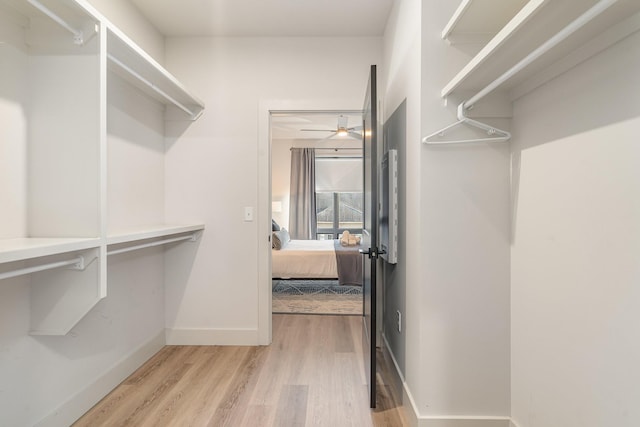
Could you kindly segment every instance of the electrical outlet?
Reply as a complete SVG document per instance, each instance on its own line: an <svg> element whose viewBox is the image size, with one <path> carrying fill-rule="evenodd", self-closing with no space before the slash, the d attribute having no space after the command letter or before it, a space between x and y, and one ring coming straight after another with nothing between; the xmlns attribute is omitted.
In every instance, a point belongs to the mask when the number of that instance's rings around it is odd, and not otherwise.
<svg viewBox="0 0 640 427"><path fill-rule="evenodd" d="M397 325L397 329L400 334L402 331L402 315L400 311L398 310L396 311Z"/></svg>

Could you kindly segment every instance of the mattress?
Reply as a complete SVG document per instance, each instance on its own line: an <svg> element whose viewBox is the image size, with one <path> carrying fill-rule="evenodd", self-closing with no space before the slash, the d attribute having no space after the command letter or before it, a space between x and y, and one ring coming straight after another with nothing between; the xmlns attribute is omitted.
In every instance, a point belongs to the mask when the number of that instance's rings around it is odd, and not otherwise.
<svg viewBox="0 0 640 427"><path fill-rule="evenodd" d="M291 240L280 250L272 250L272 277L285 279L292 278L338 278L336 258L333 240Z"/></svg>

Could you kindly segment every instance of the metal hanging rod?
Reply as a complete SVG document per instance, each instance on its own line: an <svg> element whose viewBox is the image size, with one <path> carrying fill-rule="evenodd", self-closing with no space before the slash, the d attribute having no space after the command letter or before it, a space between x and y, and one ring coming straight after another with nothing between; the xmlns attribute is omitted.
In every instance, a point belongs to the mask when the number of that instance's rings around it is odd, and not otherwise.
<svg viewBox="0 0 640 427"><path fill-rule="evenodd" d="M201 233L198 232L191 234L191 235L165 239L161 240L133 246L123 248L110 251L107 252L107 255L114 255L128 252L162 245L176 242L185 241L190 241L195 242Z"/></svg>
<svg viewBox="0 0 640 427"><path fill-rule="evenodd" d="M197 115L187 107L146 79L134 70L110 54L108 54L108 59L120 67L132 76L144 84L167 100L184 112L189 115L191 119L195 119Z"/></svg>
<svg viewBox="0 0 640 427"><path fill-rule="evenodd" d="M619 0L601 0L533 51L474 96L463 103L465 109L469 109L481 99L490 93L509 79L532 63L534 61L588 23L618 1Z"/></svg>
<svg viewBox="0 0 640 427"><path fill-rule="evenodd" d="M2 273L0 273L0 280L19 276L33 273L47 270L56 269L68 266L71 266L70 269L77 270L84 270L86 267L83 255L75 258L70 260L50 263L37 266L30 267L24 268Z"/></svg>
<svg viewBox="0 0 640 427"><path fill-rule="evenodd" d="M70 32L73 36L74 43L78 45L82 45L89 40L96 34L97 30L94 23L94 31L89 38L85 39L84 31L75 28L67 22L37 0L27 0L31 5L46 15L65 29Z"/></svg>

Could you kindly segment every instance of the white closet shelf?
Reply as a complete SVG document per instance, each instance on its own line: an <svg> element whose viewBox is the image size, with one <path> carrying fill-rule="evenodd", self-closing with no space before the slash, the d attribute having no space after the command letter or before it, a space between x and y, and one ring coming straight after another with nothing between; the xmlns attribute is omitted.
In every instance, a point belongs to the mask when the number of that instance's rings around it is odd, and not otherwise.
<svg viewBox="0 0 640 427"><path fill-rule="evenodd" d="M460 42L476 42L495 36L516 14L529 0L512 0L508 1L500 0L462 0L459 6L447 24L442 32L442 38L447 40L454 44Z"/></svg>
<svg viewBox="0 0 640 427"><path fill-rule="evenodd" d="M171 74L159 64L117 28L109 25L107 41L107 52L109 69L151 97L169 107L165 114L165 119L182 119L195 120L201 115L204 108L204 103L192 94Z"/></svg>
<svg viewBox="0 0 640 427"><path fill-rule="evenodd" d="M111 245L136 242L143 240L165 237L179 234L196 232L204 230L204 224L186 225L172 225L163 224L159 225L153 225L117 231L109 234L107 238L107 244Z"/></svg>
<svg viewBox="0 0 640 427"><path fill-rule="evenodd" d="M24 260L58 254L100 247L100 238L15 238L13 239L0 239L0 263L5 263Z"/></svg>
<svg viewBox="0 0 640 427"><path fill-rule="evenodd" d="M478 92L493 82L553 36L599 2L595 0L565 0L561 1L539 0L530 0L441 91L441 96L446 97L455 92ZM525 68L500 85L500 89L510 89L552 65L598 36L606 30L615 26L640 11L640 2L636 0L612 0L613 4L603 12L532 62Z"/></svg>
<svg viewBox="0 0 640 427"><path fill-rule="evenodd" d="M0 5L4 12L11 14L22 19L45 18L56 22L56 24L64 28L71 33L79 37L78 44L81 44L82 32L86 30L86 25L89 21L95 24L97 21L94 16L90 13L78 2L74 0L0 0ZM28 27L28 21L22 21L21 26ZM90 33L94 33L95 27L91 26ZM91 37L96 34L85 33L85 36L90 35Z"/></svg>

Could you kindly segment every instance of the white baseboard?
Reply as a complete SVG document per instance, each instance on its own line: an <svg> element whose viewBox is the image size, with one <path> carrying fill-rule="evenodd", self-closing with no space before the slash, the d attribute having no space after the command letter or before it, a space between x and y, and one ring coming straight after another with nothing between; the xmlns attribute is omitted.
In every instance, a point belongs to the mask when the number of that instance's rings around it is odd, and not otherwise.
<svg viewBox="0 0 640 427"><path fill-rule="evenodd" d="M384 344L383 349L385 353L393 362L395 369L392 373L396 376L396 380L402 384L402 409L405 420L412 427L518 427L509 417L467 416L426 416L420 415L410 390L399 368L399 366L385 336L383 335Z"/></svg>
<svg viewBox="0 0 640 427"><path fill-rule="evenodd" d="M36 427L65 427L71 425L132 373L159 351L165 344L165 335L163 330L155 336L134 350L97 378L90 384L37 423Z"/></svg>
<svg viewBox="0 0 640 427"><path fill-rule="evenodd" d="M258 345L259 341L258 329L166 329L166 341L167 345Z"/></svg>
<svg viewBox="0 0 640 427"><path fill-rule="evenodd" d="M420 417L419 427L509 427L510 423L510 419L506 417L467 416L463 417L437 417L439 416L427 417Z"/></svg>
<svg viewBox="0 0 640 427"><path fill-rule="evenodd" d="M402 385L402 408L401 408L405 421L408 422L410 427L419 427L419 421L417 412L413 398L406 382L388 342L384 333L382 337L384 343L383 350L385 357L388 357L393 363L394 370L391 373L395 375L394 382Z"/></svg>

